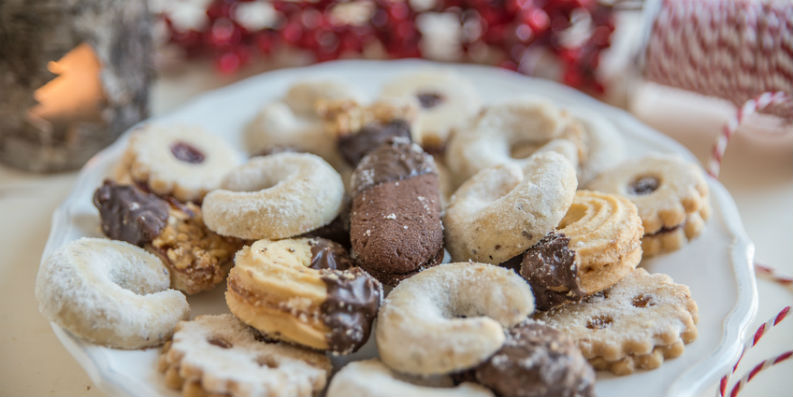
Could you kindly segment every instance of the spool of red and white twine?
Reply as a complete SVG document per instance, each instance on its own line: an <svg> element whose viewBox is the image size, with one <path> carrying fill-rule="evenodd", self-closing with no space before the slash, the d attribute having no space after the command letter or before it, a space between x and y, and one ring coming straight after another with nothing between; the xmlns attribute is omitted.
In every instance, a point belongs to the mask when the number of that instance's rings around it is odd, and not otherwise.
<svg viewBox="0 0 793 397"><path fill-rule="evenodd" d="M728 140L743 121L753 113L760 112L777 116L793 122L793 2L784 0L660 0L647 5L652 24L643 59L643 75L650 81L728 100L737 106L737 112L723 128L714 146L707 172L717 178Z"/></svg>
<svg viewBox="0 0 793 397"><path fill-rule="evenodd" d="M736 106L736 112L723 127L714 144L707 170L712 177L718 177L722 160L729 140L748 117L757 112L774 115L788 122L793 121L793 3L789 0L658 0L647 4L646 16L651 23L645 49L642 68L645 78L654 82L728 100ZM788 305L766 323L762 324L746 343L740 357L732 368L721 380L719 390L721 397L726 396L730 376L735 373L745 352L755 346L766 332L776 326L787 317L790 310ZM745 385L760 372L792 357L793 350L788 350L757 364L729 389L729 397L736 397ZM790 289L793 280L766 266L755 264L756 273Z"/></svg>

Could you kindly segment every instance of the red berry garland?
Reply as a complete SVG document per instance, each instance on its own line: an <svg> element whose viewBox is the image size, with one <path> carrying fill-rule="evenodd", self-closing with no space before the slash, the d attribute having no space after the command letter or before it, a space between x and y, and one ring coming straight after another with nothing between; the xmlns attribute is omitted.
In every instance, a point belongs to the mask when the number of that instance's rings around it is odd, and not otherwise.
<svg viewBox="0 0 793 397"><path fill-rule="evenodd" d="M283 1L212 0L206 7L204 21L198 26L179 26L166 6L161 13L168 31L168 41L184 49L188 56L211 55L222 73L232 73L247 63L255 52L265 57L280 49L291 48L309 52L319 62L346 57L374 56L395 58L424 57L458 61L484 62L525 73L532 73L531 67L526 64L527 56L539 49L554 56L560 80L573 87L602 94L603 88L596 75L601 53L609 47L615 21L613 8L590 0L429 0ZM454 26L435 27L431 32L422 30L419 20L423 16L453 16Z"/></svg>

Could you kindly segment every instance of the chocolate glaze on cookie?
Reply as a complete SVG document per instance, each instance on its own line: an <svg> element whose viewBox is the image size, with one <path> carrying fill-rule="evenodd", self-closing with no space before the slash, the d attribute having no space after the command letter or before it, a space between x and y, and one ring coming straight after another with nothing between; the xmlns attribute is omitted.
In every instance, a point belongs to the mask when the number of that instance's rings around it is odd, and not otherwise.
<svg viewBox="0 0 793 397"><path fill-rule="evenodd" d="M459 377L460 380L474 380L491 389L500 396L594 396L595 375L592 368L585 359L573 341L557 330L536 321L526 321L509 329L504 345L486 361Z"/></svg>
<svg viewBox="0 0 793 397"><path fill-rule="evenodd" d="M373 122L368 124L358 131L351 134L341 136L338 141L338 148L345 160L352 166L356 166L366 154L393 138L402 138L410 140L411 136L410 124L404 120L393 120L385 123Z"/></svg>
<svg viewBox="0 0 793 397"><path fill-rule="evenodd" d="M558 234L551 232L528 250L523 256L519 273L531 284L535 297L535 302L537 310L546 310L568 301L579 301L584 295L580 283L577 266L575 262L575 251L569 248L569 239L563 234Z"/></svg>
<svg viewBox="0 0 793 397"><path fill-rule="evenodd" d="M353 263L345 248L336 242L322 238L317 238L308 241L309 246L310 244L312 257L310 267L318 270L322 269L341 270L345 270L353 266Z"/></svg>
<svg viewBox="0 0 793 397"><path fill-rule="evenodd" d="M321 271L321 279L326 284L327 292L327 297L320 307L322 320L331 330L327 336L329 350L335 354L347 354L357 350L367 341L370 334L372 324L379 308L383 296L382 285L375 279L363 270L359 268L352 268L344 272L328 270Z"/></svg>
<svg viewBox="0 0 793 397"><path fill-rule="evenodd" d="M342 246L329 240L317 238L309 241L312 255L310 268L320 270L320 278L326 285L327 297L320 307L322 321L330 330L327 336L329 350L335 354L347 354L360 348L368 339L371 329L371 325L377 313L383 296L382 285L365 271L352 265L352 260Z"/></svg>
<svg viewBox="0 0 793 397"><path fill-rule="evenodd" d="M443 236L438 175L432 157L422 151L420 147L405 140L394 140L379 147L364 158L354 172L352 185L355 192L351 216L350 236L356 262L384 283L391 284L424 268L438 264L443 257Z"/></svg>
<svg viewBox="0 0 793 397"><path fill-rule="evenodd" d="M350 222L351 200L345 194L344 202L341 210L338 216L328 224L314 230L304 233L298 237L316 237L331 240L342 245L345 249L350 249L351 245L350 240Z"/></svg>
<svg viewBox="0 0 793 397"><path fill-rule="evenodd" d="M99 210L101 221L101 226L104 234L112 239L125 241L136 245L140 245L150 242L159 235L166 225L169 214L169 204L155 195L144 191L132 185L121 185L109 180L105 180L102 186L95 191L93 198L93 203Z"/></svg>

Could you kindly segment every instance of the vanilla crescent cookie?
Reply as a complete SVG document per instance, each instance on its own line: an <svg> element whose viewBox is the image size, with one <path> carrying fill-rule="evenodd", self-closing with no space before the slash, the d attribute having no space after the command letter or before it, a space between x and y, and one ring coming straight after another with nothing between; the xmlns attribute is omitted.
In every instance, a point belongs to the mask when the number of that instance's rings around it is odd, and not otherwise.
<svg viewBox="0 0 793 397"><path fill-rule="evenodd" d="M39 310L51 321L55 322L76 336L91 342L119 349L136 349L160 345L170 337L176 324L189 316L189 307L184 295L178 291L169 289L170 281L168 270L156 256L138 247L125 242L96 238L82 238L66 244L47 257L42 263L37 276L35 291L39 304Z"/></svg>
<svg viewBox="0 0 793 397"><path fill-rule="evenodd" d="M203 201L202 208L206 225L218 234L245 239L275 239L292 237L324 226L332 222L340 212L343 203L344 187L341 177L329 164L314 154L283 152L267 156L254 158L229 172L221 183L221 189L210 192Z"/></svg>
<svg viewBox="0 0 793 397"><path fill-rule="evenodd" d="M352 266L352 261L343 247L328 240L317 238L302 238L276 241L261 240L243 248L235 258L235 265L230 272L227 283L226 301L229 308L239 319L271 337L315 349L328 350L334 354L347 354L360 348L367 340L383 295L381 284L362 269Z"/></svg>
<svg viewBox="0 0 793 397"><path fill-rule="evenodd" d="M249 154L255 154L285 149L316 154L327 161L341 172L345 171L347 167L336 147L336 137L325 128L317 108L322 102L336 100L355 100L361 96L350 86L332 79L300 81L291 85L283 98L264 105L246 128L245 139Z"/></svg>
<svg viewBox="0 0 793 397"><path fill-rule="evenodd" d="M662 274L651 274L640 268L634 270L614 286L600 294L592 296L579 303L564 305L545 312L538 312L535 317L575 339L583 354L596 368L608 370L618 375L630 374L637 369L653 369L661 365L665 359L677 357L684 351L684 345L696 340L697 332L698 309L687 286L674 283L669 276Z"/></svg>
<svg viewBox="0 0 793 397"><path fill-rule="evenodd" d="M462 76L450 70L426 70L399 76L384 85L381 92L381 98L409 98L417 102L420 109L413 133L413 140L418 143L429 152L437 152L442 151L452 130L462 127L467 123L469 118L473 117L480 107L480 100L473 85Z"/></svg>
<svg viewBox="0 0 793 397"><path fill-rule="evenodd" d="M534 311L534 299L529 285L511 270L487 264L467 262L436 265L404 280L394 288L383 303L377 318L376 338L381 360L389 367L399 372L416 375L445 374L470 368L482 362L499 349L505 341L504 329L520 322Z"/></svg>
<svg viewBox="0 0 793 397"><path fill-rule="evenodd" d="M447 151L447 162L458 183L462 183L480 171L498 165L510 163L520 167L524 166L528 160L526 157L537 148L553 139L561 137L565 129L569 124L569 118L565 112L547 100L535 98L519 98L486 107L471 121L470 126L461 128L451 137Z"/></svg>
<svg viewBox="0 0 793 397"><path fill-rule="evenodd" d="M218 188L224 175L241 162L239 156L226 141L196 126L180 125L155 125L149 124L133 131L126 149L115 171L115 178L121 182L134 182L145 186L154 193L164 196L172 196L181 201L200 201L209 190Z"/></svg>
<svg viewBox="0 0 793 397"><path fill-rule="evenodd" d="M327 397L340 397L355 396L366 397L370 396L391 397L413 396L418 397L450 397L454 396L471 397L492 397L493 393L484 387L471 382L467 382L454 386L450 384L439 386L428 386L414 383L405 376L394 372L377 359L352 362L346 365L338 372L334 376L330 383L327 393Z"/></svg>
<svg viewBox="0 0 793 397"><path fill-rule="evenodd" d="M577 186L575 170L567 159L555 152L544 152L530 156L522 169L510 164L505 164L481 171L460 187L452 196L443 219L446 235L447 248L454 261L471 260L496 264L504 262L522 253L555 228L562 219L573 200Z"/></svg>
<svg viewBox="0 0 793 397"><path fill-rule="evenodd" d="M281 343L268 341L230 314L197 316L194 320L180 322L171 340L164 346L159 359L158 368L164 375L166 384L173 389L181 390L184 396L209 395L258 396L304 396L315 395L324 388L331 368L330 360L322 354Z"/></svg>
<svg viewBox="0 0 793 397"><path fill-rule="evenodd" d="M682 247L687 241L696 237L701 233L710 214L709 191L704 175L698 166L673 155L663 155L657 154L625 162L610 170L603 173L588 185L590 189L623 195L636 204L644 225L645 233L642 240L645 256L673 251Z"/></svg>

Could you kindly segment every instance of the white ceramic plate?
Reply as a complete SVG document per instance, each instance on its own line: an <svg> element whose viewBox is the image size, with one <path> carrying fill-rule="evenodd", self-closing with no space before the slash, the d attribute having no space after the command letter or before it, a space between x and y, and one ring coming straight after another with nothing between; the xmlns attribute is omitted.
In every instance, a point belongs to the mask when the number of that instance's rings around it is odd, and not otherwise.
<svg viewBox="0 0 793 397"><path fill-rule="evenodd" d="M713 214L703 234L679 251L645 261L642 265L650 271L668 273L678 282L689 285L699 308L699 338L687 347L682 356L665 363L658 369L621 377L598 373L597 395L696 395L713 385L740 353L741 342L757 308L757 291L751 266L754 250L742 227L734 202L721 184L710 179ZM423 61L343 61L296 69L289 69L266 73L202 96L169 115L153 119L152 123L182 122L199 124L211 132L225 137L242 150L241 131L263 103L281 96L292 82L321 75L332 75L356 85L366 95L374 97L384 81L400 73L439 65ZM532 79L499 69L466 65L442 65L455 69L474 83L486 104L514 96L535 95L545 96L562 106L585 108L611 121L625 138L628 157L637 157L653 151L678 153L691 160L697 160L681 145L637 121L627 113L596 101L572 89L547 81ZM156 369L158 350L122 351L84 343L52 323L53 330L64 345L88 373L98 387L115 394L138 395L177 395L175 391L167 389ZM83 236L100 236L98 214L91 202L92 193L119 157L126 141L127 135L96 156L84 167L71 194L53 215L53 226L43 257L67 242ZM189 299L193 315L226 312L221 287Z"/></svg>

